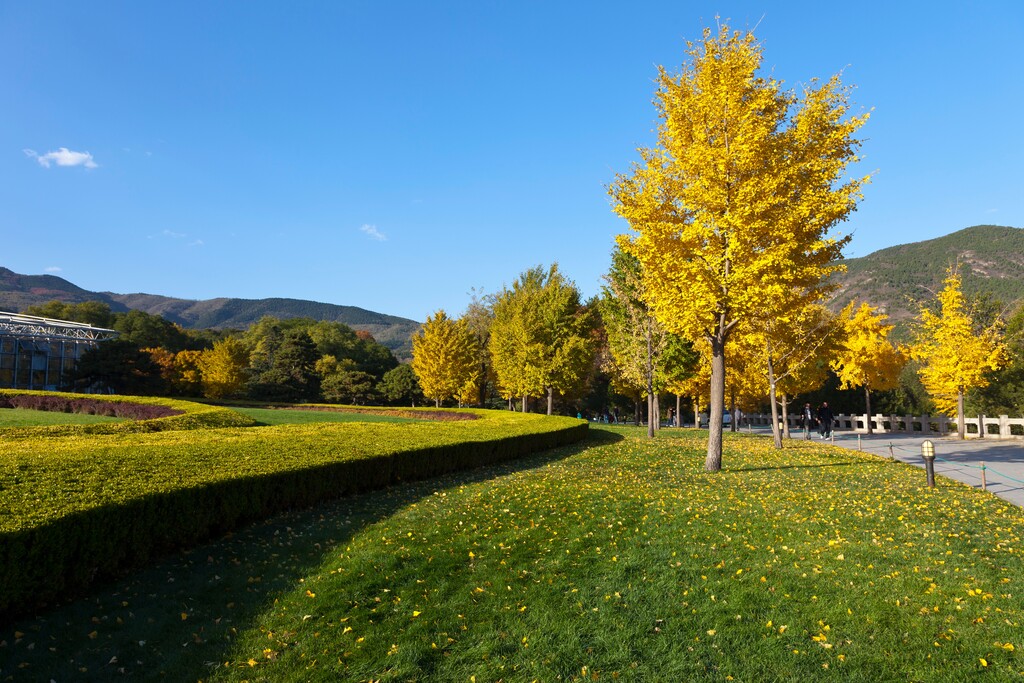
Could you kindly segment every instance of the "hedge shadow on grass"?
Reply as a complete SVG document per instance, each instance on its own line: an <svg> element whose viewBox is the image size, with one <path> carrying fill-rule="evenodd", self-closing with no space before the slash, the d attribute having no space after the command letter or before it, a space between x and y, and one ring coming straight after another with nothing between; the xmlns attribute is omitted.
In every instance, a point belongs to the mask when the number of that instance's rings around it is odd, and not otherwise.
<svg viewBox="0 0 1024 683"><path fill-rule="evenodd" d="M282 592L294 589L298 581L323 564L324 559L368 527L431 495L555 463L594 446L621 441L623 436L602 430L590 430L584 441L513 460L424 480L408 482L286 513L228 534L216 541L164 559L160 563L99 586L86 597L0 628L0 677L25 676L36 680L104 680L121 676L175 680L204 680L233 647L234 633L251 627Z"/></svg>

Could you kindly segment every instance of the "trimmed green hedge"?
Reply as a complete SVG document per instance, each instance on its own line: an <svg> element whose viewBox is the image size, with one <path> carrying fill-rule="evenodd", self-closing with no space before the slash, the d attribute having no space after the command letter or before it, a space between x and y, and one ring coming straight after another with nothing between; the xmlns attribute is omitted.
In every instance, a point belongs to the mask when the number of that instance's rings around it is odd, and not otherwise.
<svg viewBox="0 0 1024 683"><path fill-rule="evenodd" d="M515 458L584 439L588 425L578 420L495 411L465 411L481 416L479 420L413 423L324 423L312 425L116 434L81 434L9 440L0 459L0 611L12 614L79 593L94 580L140 565L157 555L195 544L240 525L291 508L388 485Z"/></svg>
<svg viewBox="0 0 1024 683"><path fill-rule="evenodd" d="M164 398L64 393L39 391L1 390L0 395L0 408L16 407L63 412L86 412L126 418L125 422L84 425L59 425L39 427L0 428L0 438L10 438L80 434L116 434L231 427L245 427L254 425L256 421L228 408Z"/></svg>

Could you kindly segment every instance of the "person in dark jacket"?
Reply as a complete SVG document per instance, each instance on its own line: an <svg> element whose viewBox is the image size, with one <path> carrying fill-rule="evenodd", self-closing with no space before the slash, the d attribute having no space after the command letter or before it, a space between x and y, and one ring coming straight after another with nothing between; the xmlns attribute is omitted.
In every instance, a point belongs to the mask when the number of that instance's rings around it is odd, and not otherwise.
<svg viewBox="0 0 1024 683"><path fill-rule="evenodd" d="M834 419L834 415L827 402L823 402L818 411L817 417L819 424L819 432L823 440L831 437Z"/></svg>
<svg viewBox="0 0 1024 683"><path fill-rule="evenodd" d="M814 413L810 403L805 403L802 413L802 420L805 440L809 440L811 437L811 431L814 421Z"/></svg>

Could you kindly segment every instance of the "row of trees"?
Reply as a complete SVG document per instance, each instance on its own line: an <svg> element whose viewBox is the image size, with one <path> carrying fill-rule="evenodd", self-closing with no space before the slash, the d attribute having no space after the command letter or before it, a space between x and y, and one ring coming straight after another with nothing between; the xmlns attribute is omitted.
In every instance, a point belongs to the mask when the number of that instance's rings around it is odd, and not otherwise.
<svg viewBox="0 0 1024 683"><path fill-rule="evenodd" d="M823 305L833 290L828 277L841 269L841 250L850 240L830 233L855 207L868 177L846 178L846 168L858 161L856 133L869 115L849 115L848 93L836 76L796 94L783 90L778 81L760 76L761 50L751 33L733 33L725 26L688 50L691 61L677 77L661 69L656 103L661 120L656 148L644 149L631 174L619 176L609 189L616 210L634 231L620 237L601 300L581 304L578 292L556 269L531 268L500 293L455 320L439 310L414 340L414 369L427 396L437 402L483 397L490 384L507 400L545 397L551 413L555 394L565 397L604 371L616 392L647 397L650 433L656 428L660 395L691 396L695 412L705 405L711 414L706 469L721 469L723 410L727 404L752 409L766 402L776 418L796 395L809 395L833 376L841 386L862 388L869 413L872 392L893 388L908 358L920 364L922 382L942 407L948 395L958 394L961 415L965 390L983 384L982 376L965 376L962 366L996 368L1001 360L995 332L970 337L984 342L988 357L971 356L953 321L959 282L952 273L938 314L923 313L917 343L901 348L891 343L885 317L866 303L833 316Z"/></svg>
<svg viewBox="0 0 1024 683"><path fill-rule="evenodd" d="M575 284L565 278L555 264L547 269L540 266L527 270L499 294L474 301L463 317L452 319L442 310L429 317L421 330L413 339L413 366L425 395L437 404L453 399L461 403L474 401L482 403L492 389L511 406L513 399L519 399L523 411L527 411L530 398L546 398L546 413L553 414L556 396L578 398L586 389L593 373L597 328L593 305L584 305Z"/></svg>
<svg viewBox="0 0 1024 683"><path fill-rule="evenodd" d="M353 404L380 403L413 404L423 397L409 365L400 365L389 349L375 341L371 335L340 323L300 318L281 320L267 316L243 331L186 330L159 316L135 310L125 313L112 313L107 305L99 301L76 304L53 302L25 310L26 314L77 321L119 331L119 337L85 353L77 365L74 381L79 389L110 390L120 393L233 398L283 402L322 401Z"/></svg>

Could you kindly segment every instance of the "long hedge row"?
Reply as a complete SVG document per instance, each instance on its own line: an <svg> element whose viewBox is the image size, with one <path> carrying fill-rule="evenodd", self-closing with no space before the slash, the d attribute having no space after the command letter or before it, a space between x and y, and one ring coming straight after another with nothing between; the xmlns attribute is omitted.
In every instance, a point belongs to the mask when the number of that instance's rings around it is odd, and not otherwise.
<svg viewBox="0 0 1024 683"><path fill-rule="evenodd" d="M380 488L399 481L422 478L510 459L584 439L587 427L580 420L475 410L481 420L413 423L348 423L113 434L79 434L8 440L0 457L0 613L11 615L79 593L93 581L139 565L158 555L195 544L240 525L288 508L306 506L327 499Z"/></svg>
<svg viewBox="0 0 1024 683"><path fill-rule="evenodd" d="M118 434L230 427L246 427L254 425L256 421L228 408L166 398L114 396L17 390L0 390L0 408L23 408L37 410L105 415L124 418L123 422L82 425L57 425L41 427L0 428L0 439L44 436L98 434Z"/></svg>

